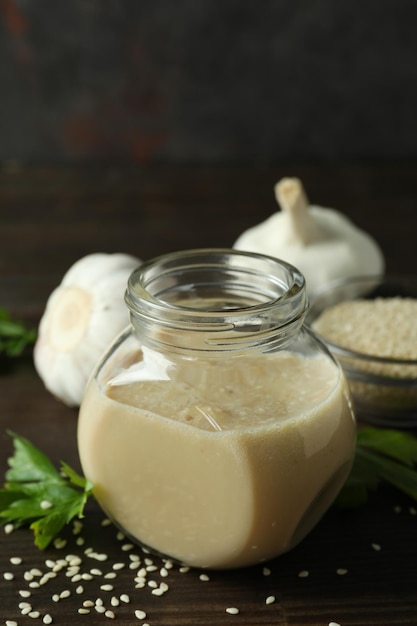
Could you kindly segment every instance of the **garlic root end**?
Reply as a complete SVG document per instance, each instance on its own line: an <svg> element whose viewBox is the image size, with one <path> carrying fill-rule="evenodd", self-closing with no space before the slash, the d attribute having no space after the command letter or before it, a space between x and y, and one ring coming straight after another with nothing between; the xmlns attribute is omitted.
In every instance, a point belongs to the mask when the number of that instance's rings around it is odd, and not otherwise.
<svg viewBox="0 0 417 626"><path fill-rule="evenodd" d="M301 181L297 178L286 177L277 182L274 188L276 201L287 214L294 241L299 241L303 246L318 238L317 226L314 220L309 214L309 202Z"/></svg>

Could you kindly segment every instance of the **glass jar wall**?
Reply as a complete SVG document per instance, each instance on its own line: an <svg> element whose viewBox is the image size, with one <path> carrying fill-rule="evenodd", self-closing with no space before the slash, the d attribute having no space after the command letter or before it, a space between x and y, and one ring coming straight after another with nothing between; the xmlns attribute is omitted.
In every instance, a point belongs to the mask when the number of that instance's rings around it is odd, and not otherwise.
<svg viewBox="0 0 417 626"><path fill-rule="evenodd" d="M355 448L356 429L347 384L339 365L303 323L307 305L303 276L294 267L274 258L231 250L209 249L173 253L143 264L130 277L125 299L131 315L131 326L115 341L99 365L86 390L80 410L78 436L80 456L85 475L94 485L95 497L111 519L132 538L155 551L194 566L210 568L229 568L249 565L270 559L292 548L309 532L334 500L350 470Z"/></svg>

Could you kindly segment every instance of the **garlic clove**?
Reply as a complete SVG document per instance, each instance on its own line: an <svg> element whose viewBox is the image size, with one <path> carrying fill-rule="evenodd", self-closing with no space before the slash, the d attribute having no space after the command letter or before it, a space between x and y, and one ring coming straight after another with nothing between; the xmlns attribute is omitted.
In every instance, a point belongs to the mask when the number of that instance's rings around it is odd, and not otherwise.
<svg viewBox="0 0 417 626"><path fill-rule="evenodd" d="M359 228L338 210L310 205L301 182L296 178L284 178L275 185L275 196L282 209L272 215L264 221L242 233L232 247L238 249L262 253L280 258L296 266L305 275L307 292L310 293L333 279L364 274L382 274L386 266L380 247L372 236Z"/></svg>
<svg viewBox="0 0 417 626"><path fill-rule="evenodd" d="M79 406L87 382L99 358L109 344L128 325L129 317L124 301L124 295L129 275L142 263L139 259L130 255L118 253L113 254L95 253L79 259L65 274L60 284L49 296L44 313L39 323L38 336L34 350L34 364L39 375L50 392L69 406Z"/></svg>

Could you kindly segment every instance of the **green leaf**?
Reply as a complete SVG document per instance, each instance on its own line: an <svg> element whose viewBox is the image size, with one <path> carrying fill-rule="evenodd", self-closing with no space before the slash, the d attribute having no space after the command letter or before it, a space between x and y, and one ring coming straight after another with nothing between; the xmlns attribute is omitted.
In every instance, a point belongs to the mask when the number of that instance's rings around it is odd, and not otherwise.
<svg viewBox="0 0 417 626"><path fill-rule="evenodd" d="M79 487L83 489L88 490L92 488L92 484L87 481L84 477L80 475L67 464L65 462L61 462L61 471L64 475L68 477L72 485Z"/></svg>
<svg viewBox="0 0 417 626"><path fill-rule="evenodd" d="M9 357L15 357L20 355L27 346L32 344L36 341L37 333L34 329L29 329L24 323L12 319L9 313L4 309L0 307L0 354L4 354Z"/></svg>
<svg viewBox="0 0 417 626"><path fill-rule="evenodd" d="M354 508L366 503L369 497L369 493L376 490L381 484L386 483L404 493L413 499L417 500L417 472L415 468L417 461L417 439L411 434L401 431L368 427L358 430L355 458L352 469L349 476L336 501L337 505L341 508Z"/></svg>
<svg viewBox="0 0 417 626"><path fill-rule="evenodd" d="M30 525L30 529L33 530L35 538L35 545L42 550L48 547L51 542L60 532L67 522L67 515L61 511L57 511L47 516L45 516L34 521Z"/></svg>
<svg viewBox="0 0 417 626"><path fill-rule="evenodd" d="M8 460L10 468L6 474L6 481L11 482L23 482L52 480L63 484L63 479L48 457L26 439L10 431L6 431L13 439L15 452L13 457Z"/></svg>
<svg viewBox="0 0 417 626"><path fill-rule="evenodd" d="M10 469L6 473L6 482L0 492L0 520L3 524L11 522L16 526L29 525L35 536L35 544L42 549L46 547L63 527L75 517L82 517L85 505L92 492L92 484L65 463L61 463L61 472L57 470L48 457L26 439L10 431L14 444L14 455L8 461Z"/></svg>
<svg viewBox="0 0 417 626"><path fill-rule="evenodd" d="M411 467L417 463L417 438L405 432L396 430L382 429L367 427L358 431L358 437L357 441L359 448L366 448L374 450L380 453L398 460L402 463Z"/></svg>

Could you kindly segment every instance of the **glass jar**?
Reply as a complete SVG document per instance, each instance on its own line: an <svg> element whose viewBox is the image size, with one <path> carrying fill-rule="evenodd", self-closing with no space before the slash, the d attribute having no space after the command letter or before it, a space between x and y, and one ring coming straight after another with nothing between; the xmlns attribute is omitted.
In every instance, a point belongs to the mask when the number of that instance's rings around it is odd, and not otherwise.
<svg viewBox="0 0 417 626"><path fill-rule="evenodd" d="M212 249L172 253L143 264L130 276L125 299L130 311L131 326L117 339L97 367L87 387L80 410L78 436L80 458L85 476L93 483L95 496L107 515L130 537L156 552L193 566L218 569L245 566L265 561L291 549L311 530L336 497L350 470L355 450L356 427L347 386L342 370L324 346L303 324L307 305L304 278L297 269L275 258L232 250Z"/></svg>

